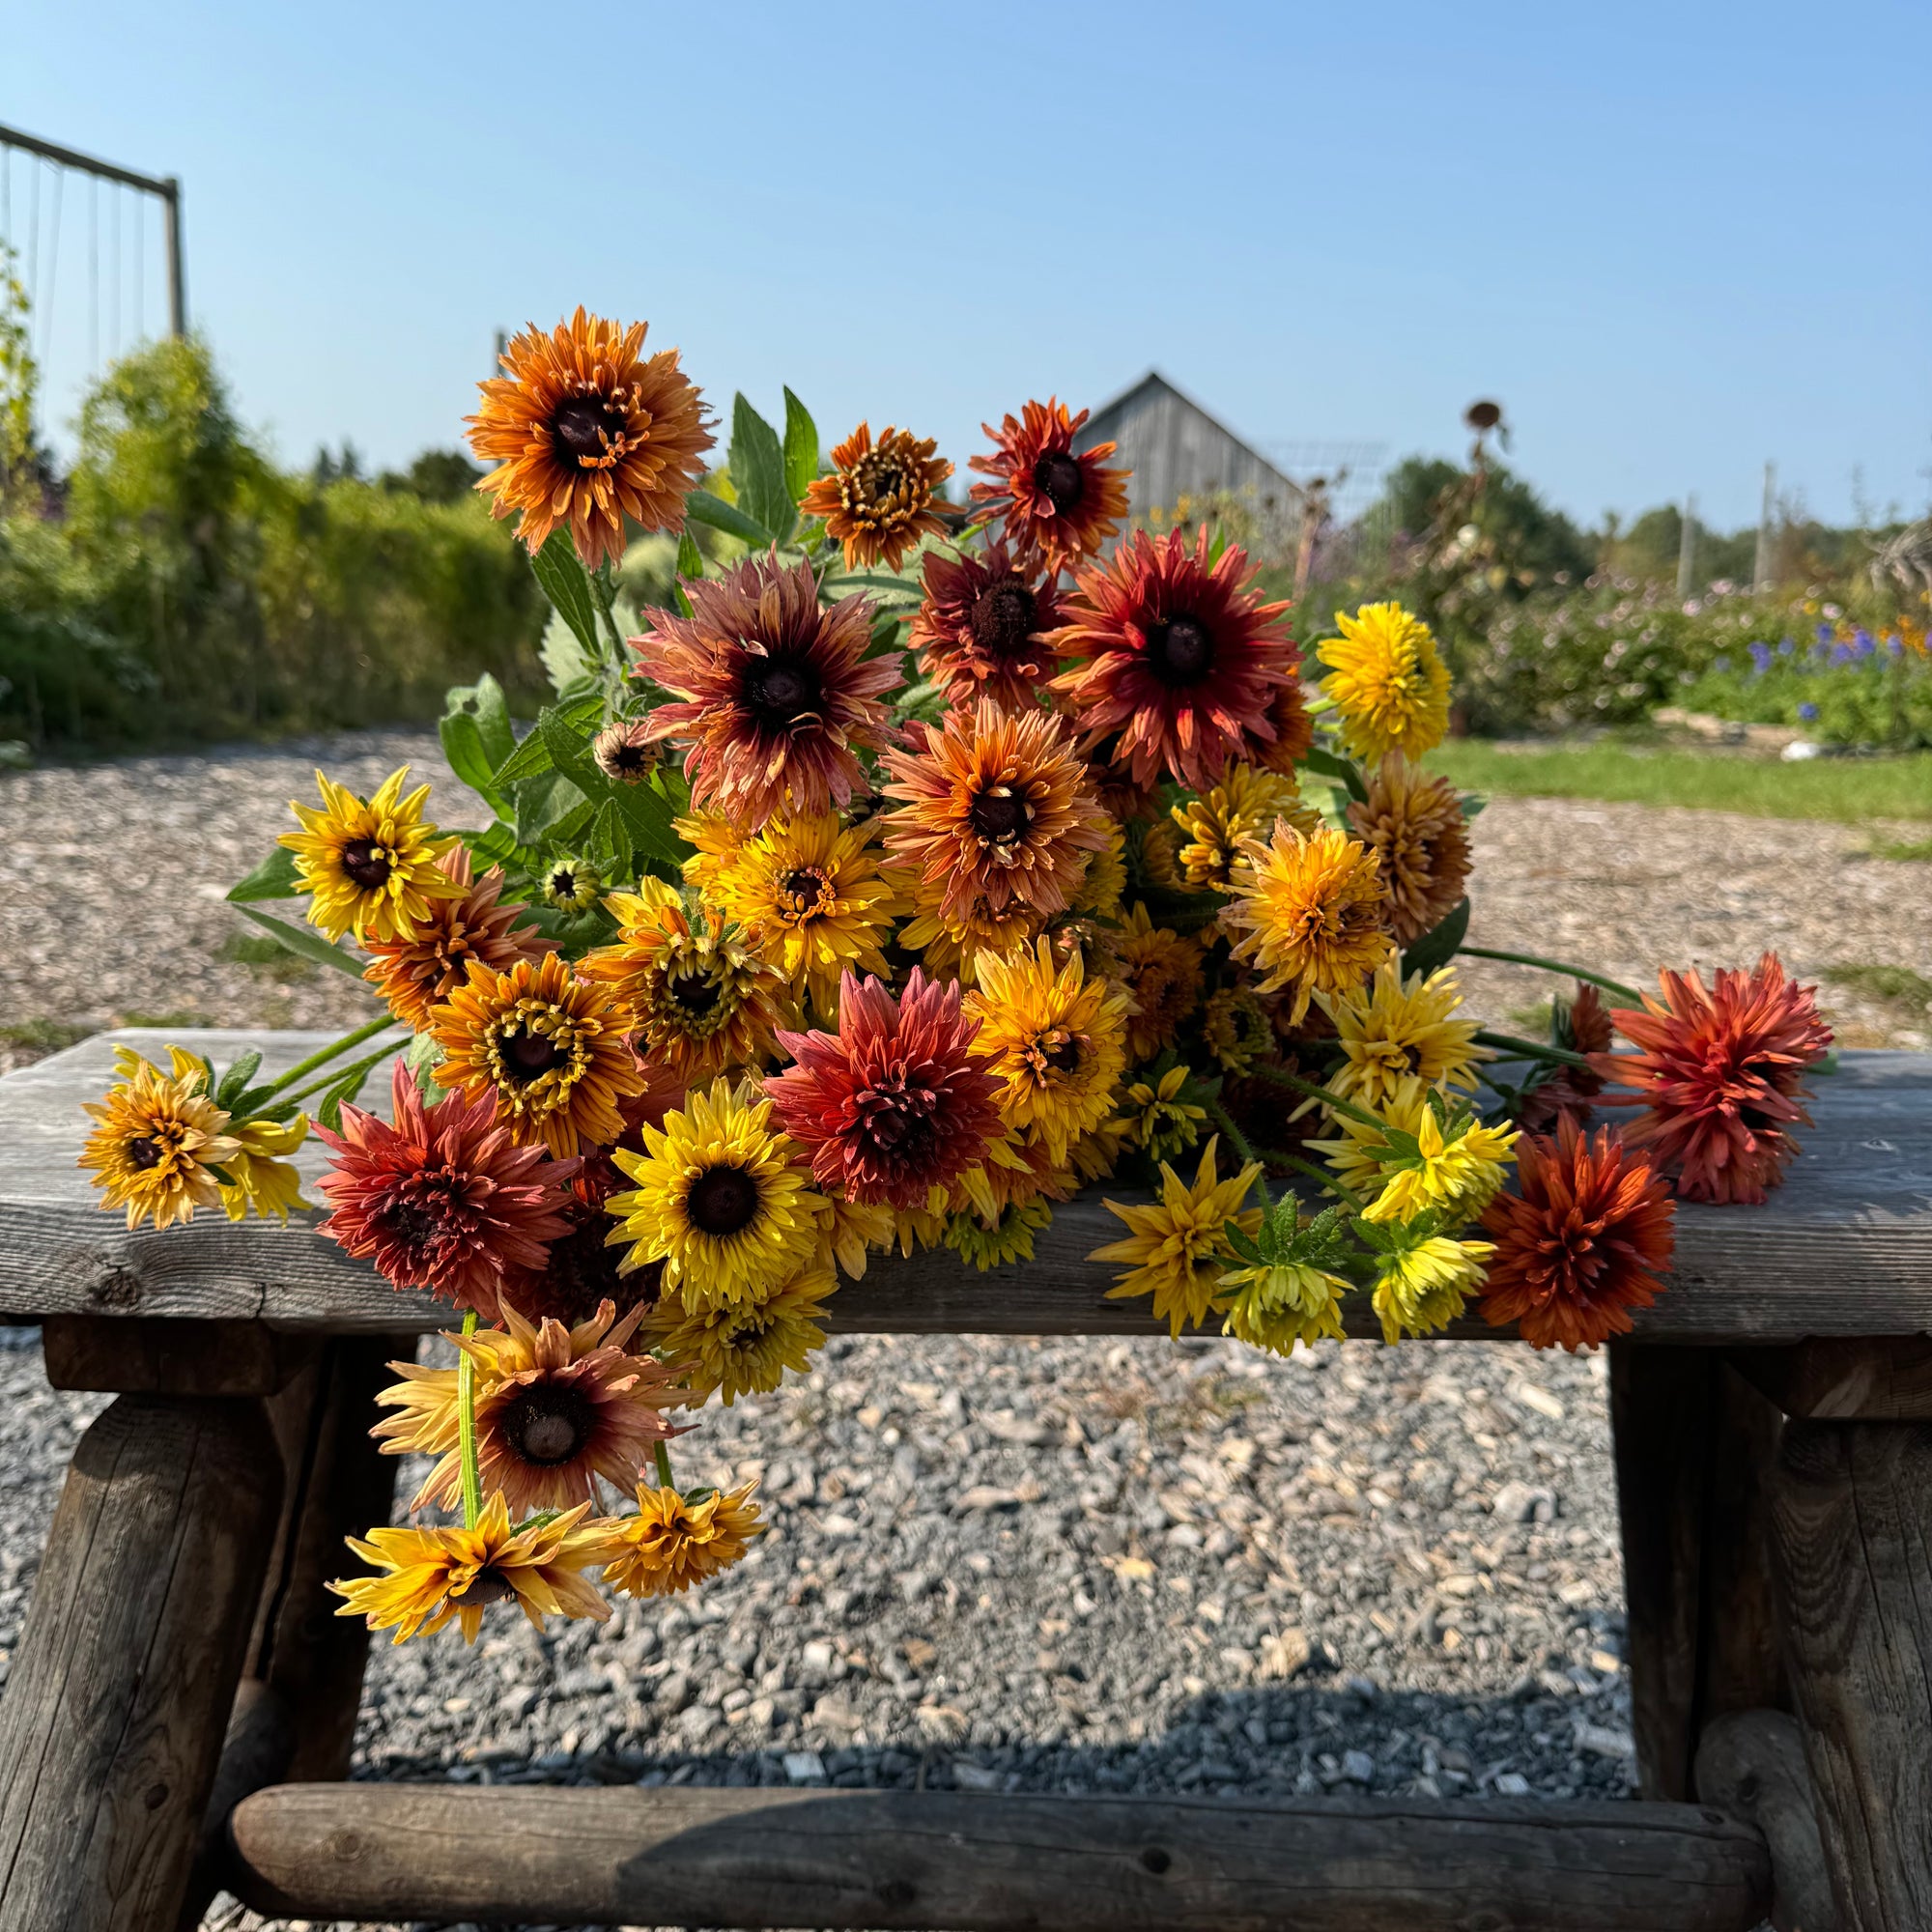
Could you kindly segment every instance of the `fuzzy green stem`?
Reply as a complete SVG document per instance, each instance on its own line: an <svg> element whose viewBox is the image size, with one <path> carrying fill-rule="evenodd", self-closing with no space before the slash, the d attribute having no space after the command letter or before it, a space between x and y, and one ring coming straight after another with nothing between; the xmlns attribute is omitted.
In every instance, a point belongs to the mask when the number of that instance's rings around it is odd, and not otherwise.
<svg viewBox="0 0 1932 1932"><path fill-rule="evenodd" d="M1386 1133L1387 1124L1372 1113L1359 1107L1321 1086L1304 1080L1280 1068L1260 1065L1251 1068L1254 1074L1321 1101L1337 1114Z"/></svg>
<svg viewBox="0 0 1932 1932"><path fill-rule="evenodd" d="M1226 1136L1244 1165L1260 1168L1264 1166L1249 1142L1219 1100L1208 1101L1208 1112L1220 1131ZM1258 1174L1253 1185L1259 1191L1264 1210L1272 1211L1272 1204L1263 1175Z"/></svg>
<svg viewBox="0 0 1932 1932"><path fill-rule="evenodd" d="M298 1063L270 1085L267 1091L268 1095L277 1095L294 1083L349 1049L400 1023L386 1012L379 1018L345 1036Z"/></svg>
<svg viewBox="0 0 1932 1932"><path fill-rule="evenodd" d="M465 1527L472 1530L477 1526L481 1512L481 1490L475 1428L474 1369L469 1350L459 1350L458 1377L458 1415ZM477 1329L478 1313L471 1309L465 1314L462 1332L465 1337L473 1336Z"/></svg>
<svg viewBox="0 0 1932 1932"><path fill-rule="evenodd" d="M654 1446L654 1461L660 1486L666 1489L675 1489L670 1463L665 1441L661 1439Z"/></svg>
<svg viewBox="0 0 1932 1932"><path fill-rule="evenodd" d="M1463 944L1458 949L1462 954L1532 967L1593 984L1619 997L1632 1007L1641 1007L1643 997L1635 990L1607 977L1548 957Z"/></svg>
<svg viewBox="0 0 1932 1932"><path fill-rule="evenodd" d="M307 1098L330 1088L357 1073L365 1073L402 1049L404 1042L397 1041L384 1045L380 1051L349 1065L332 1068L322 1077L285 1097L292 1102Z"/></svg>
<svg viewBox="0 0 1932 1932"><path fill-rule="evenodd" d="M1591 1065L1588 1057L1551 1044L1535 1042L1484 1029L1472 1036L1476 1043L1492 1048L1508 1056L1531 1058L1587 1070Z"/></svg>
<svg viewBox="0 0 1932 1932"><path fill-rule="evenodd" d="M1281 1158L1289 1165L1335 1194L1358 1213L1365 1211L1366 1204L1334 1175L1298 1156L1285 1153Z"/></svg>

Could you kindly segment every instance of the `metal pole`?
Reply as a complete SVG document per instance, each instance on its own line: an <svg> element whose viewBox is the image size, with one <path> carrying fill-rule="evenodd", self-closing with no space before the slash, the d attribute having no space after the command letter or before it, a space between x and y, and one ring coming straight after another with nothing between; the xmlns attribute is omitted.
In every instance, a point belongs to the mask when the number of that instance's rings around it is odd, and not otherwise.
<svg viewBox="0 0 1932 1932"><path fill-rule="evenodd" d="M1757 535L1754 562L1754 588L1760 591L1771 589L1772 560L1772 526L1775 503L1775 463L1768 460L1765 465L1761 513Z"/></svg>
<svg viewBox="0 0 1932 1932"><path fill-rule="evenodd" d="M184 257L181 219L181 186L178 179L169 176L163 184L171 333L178 339L185 337L187 330Z"/></svg>
<svg viewBox="0 0 1932 1932"><path fill-rule="evenodd" d="M1694 569L1696 511L1695 493L1687 497L1681 520L1680 549L1677 582L1677 595L1680 602L1690 597Z"/></svg>

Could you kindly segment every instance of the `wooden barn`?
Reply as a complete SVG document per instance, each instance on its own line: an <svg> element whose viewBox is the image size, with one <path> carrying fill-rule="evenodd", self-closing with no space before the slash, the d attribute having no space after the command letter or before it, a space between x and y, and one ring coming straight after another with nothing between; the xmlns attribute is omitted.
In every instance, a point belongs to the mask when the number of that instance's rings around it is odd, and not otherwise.
<svg viewBox="0 0 1932 1932"><path fill-rule="evenodd" d="M1131 522L1158 529L1171 522L1180 497L1200 498L1226 490L1244 499L1263 529L1281 530L1297 523L1301 493L1285 473L1160 374L1153 369L1094 412L1075 441L1081 449L1105 440L1119 444L1119 461L1132 468L1129 500Z"/></svg>

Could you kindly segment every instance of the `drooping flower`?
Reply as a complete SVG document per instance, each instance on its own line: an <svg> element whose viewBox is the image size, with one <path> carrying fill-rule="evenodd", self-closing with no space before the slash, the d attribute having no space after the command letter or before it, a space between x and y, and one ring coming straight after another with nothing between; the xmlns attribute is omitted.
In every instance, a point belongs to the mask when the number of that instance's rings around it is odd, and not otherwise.
<svg viewBox="0 0 1932 1932"><path fill-rule="evenodd" d="M1128 1141L1157 1162L1169 1160L1198 1144L1200 1127L1207 1122L1207 1110L1187 1097L1191 1070L1181 1063L1156 1075L1147 1075L1128 1086L1121 1101Z"/></svg>
<svg viewBox="0 0 1932 1932"><path fill-rule="evenodd" d="M493 516L519 514L518 537L533 554L558 526L567 526L578 556L588 569L621 560L626 547L625 517L647 530L678 531L684 526L684 498L702 475L702 455L713 443L699 392L680 369L677 350L641 355L648 326L640 321L626 327L579 309L548 334L531 325L513 338L501 356L505 375L482 382L480 411L468 420L469 445L479 458L498 464L476 487L494 497Z"/></svg>
<svg viewBox="0 0 1932 1932"><path fill-rule="evenodd" d="M272 1215L285 1225L292 1210L312 1206L300 1197L300 1176L288 1157L303 1143L310 1123L306 1116L298 1114L285 1122L267 1118L229 1122L229 1134L236 1146L220 1164L230 1179L220 1188L221 1203L230 1221L241 1222L250 1210L264 1217Z"/></svg>
<svg viewBox="0 0 1932 1932"><path fill-rule="evenodd" d="M1406 947L1440 924L1463 899L1472 862L1462 799L1446 779L1427 775L1394 752L1383 758L1369 779L1367 802L1351 803L1348 809L1349 823L1367 847L1380 856L1380 875L1389 896L1389 928L1398 945Z"/></svg>
<svg viewBox="0 0 1932 1932"><path fill-rule="evenodd" d="M1521 1094L1517 1110L1518 1122L1526 1132L1548 1133L1561 1120L1568 1119L1579 1127L1585 1124L1605 1083L1593 1068L1558 1065ZM1596 987L1579 981L1572 1000L1553 1004L1555 1043L1577 1054L1593 1056L1609 1052L1615 1032Z"/></svg>
<svg viewBox="0 0 1932 1932"><path fill-rule="evenodd" d="M1178 530L1159 540L1136 529L1107 560L1080 569L1066 625L1053 639L1064 654L1082 661L1054 679L1083 734L1083 750L1113 742L1113 756L1145 784L1166 774L1199 791L1215 784L1228 759L1248 762L1272 742L1271 709L1277 690L1293 679L1299 655L1281 624L1286 604L1267 604L1249 586L1254 574L1245 552L1232 545L1211 562L1206 526L1190 551Z"/></svg>
<svg viewBox="0 0 1932 1932"><path fill-rule="evenodd" d="M1235 957L1254 963L1264 991L1291 991L1291 1023L1300 1023L1315 992L1350 992L1378 966L1390 948L1382 923L1386 903L1377 855L1336 829L1324 827L1309 836L1280 823L1266 845L1250 839L1243 848L1250 864L1238 880L1236 895L1221 913L1221 924L1232 935Z"/></svg>
<svg viewBox="0 0 1932 1932"><path fill-rule="evenodd" d="M810 1353L823 1347L826 1335L818 1322L838 1284L832 1272L815 1262L781 1283L725 1306L687 1310L680 1302L668 1302L653 1324L653 1342L674 1369L697 1405L718 1392L727 1407L741 1395L777 1390L786 1372L808 1373Z"/></svg>
<svg viewBox="0 0 1932 1932"><path fill-rule="evenodd" d="M641 1486L637 1490L638 1513L606 1525L605 1581L620 1593L641 1599L675 1595L737 1563L764 1526L752 1496L754 1481L726 1492L715 1491L684 1496L671 1487Z"/></svg>
<svg viewBox="0 0 1932 1932"><path fill-rule="evenodd" d="M1044 685L1058 668L1058 656L1048 639L1063 621L1052 580L1017 568L1006 545L995 539L980 555L929 551L923 561L924 597L908 633L923 674L943 686L949 705L971 706L983 696L1015 711L1037 705Z"/></svg>
<svg viewBox="0 0 1932 1932"><path fill-rule="evenodd" d="M1321 680L1321 691L1336 704L1347 748L1356 756L1372 763L1393 751L1417 759L1440 742L1448 727L1450 675L1427 625L1393 602L1362 605L1352 618L1339 611L1334 614L1340 637L1319 641L1316 655L1331 673Z"/></svg>
<svg viewBox="0 0 1932 1932"><path fill-rule="evenodd" d="M1378 1255L1378 1272L1371 1299L1388 1344L1393 1345L1406 1335L1420 1336L1439 1331L1463 1313L1467 1294L1480 1289L1493 1246L1486 1241L1456 1238L1416 1229L1394 1228L1386 1231L1389 1245Z"/></svg>
<svg viewBox="0 0 1932 1932"><path fill-rule="evenodd" d="M696 1086L732 1068L759 1068L770 1055L774 1035L789 1004L781 967L760 954L721 908L647 875L634 894L611 894L605 904L619 927L615 942L590 951L577 965L581 977L602 984L629 1017L640 1052L675 1088Z"/></svg>
<svg viewBox="0 0 1932 1932"><path fill-rule="evenodd" d="M418 1288L494 1320L505 1277L545 1264L547 1241L566 1230L564 1209L577 1162L549 1160L542 1146L520 1146L497 1117L493 1095L450 1094L427 1108L412 1077L399 1063L392 1075L393 1125L351 1103L342 1106L340 1135L318 1123L315 1133L335 1151L334 1163L317 1184L333 1211L317 1229L357 1259L369 1260L395 1288Z"/></svg>
<svg viewBox="0 0 1932 1932"><path fill-rule="evenodd" d="M972 457L969 468L992 480L971 486L980 521L1001 518L1005 541L1023 558L1038 554L1053 577L1081 557L1094 554L1119 527L1127 511L1126 469L1104 467L1117 445L1103 441L1079 451L1072 446L1090 412L1071 413L1054 398L1044 404L1027 401L1020 419L1007 413L999 430L983 423L983 432L996 445L995 455Z"/></svg>
<svg viewBox="0 0 1932 1932"><path fill-rule="evenodd" d="M1203 1018L1203 1041L1224 1071L1236 1077L1251 1073L1257 1062L1269 1058L1276 1048L1276 1036L1268 1010L1252 987L1244 985L1224 986L1209 998Z"/></svg>
<svg viewBox="0 0 1932 1932"><path fill-rule="evenodd" d="M936 490L952 472L952 464L935 456L936 441L889 426L874 444L867 422L862 422L846 440L835 446L831 454L832 469L810 484L799 505L805 517L824 519L829 536L840 545L847 569L868 569L881 562L893 572L926 534L943 534L947 524L929 508Z"/></svg>
<svg viewBox="0 0 1932 1932"><path fill-rule="evenodd" d="M1128 1064L1142 1063L1174 1042L1180 1026L1198 1007L1202 985L1202 949L1198 941L1155 925L1144 903L1135 903L1114 936L1122 980L1131 996L1132 1007L1126 1021L1125 1047Z"/></svg>
<svg viewBox="0 0 1932 1932"><path fill-rule="evenodd" d="M908 1210L925 1206L934 1189L948 1189L960 1174L981 1160L1001 1130L998 1080L972 1057L978 1025L963 1012L960 986L931 981L916 967L897 1000L879 979L846 976L841 986L838 1031L781 1035L781 1044L794 1063L764 1087L788 1133L809 1152L817 1181L854 1203Z"/></svg>
<svg viewBox="0 0 1932 1932"><path fill-rule="evenodd" d="M1250 1235L1261 1226L1261 1211L1240 1207L1262 1171L1252 1164L1225 1181L1217 1178L1217 1137L1208 1140L1191 1188L1166 1164L1161 1165L1161 1199L1152 1204L1104 1202L1106 1208L1128 1227L1128 1236L1093 1251L1089 1260L1127 1264L1106 1298L1121 1299L1151 1294L1154 1319L1167 1321L1177 1340L1183 1325L1199 1326L1208 1316L1226 1269L1236 1262L1226 1233L1230 1221Z"/></svg>
<svg viewBox="0 0 1932 1932"><path fill-rule="evenodd" d="M84 1103L85 1111L99 1123L89 1135L76 1164L94 1172L93 1185L102 1190L104 1209L124 1208L129 1231L150 1219L157 1230L191 1220L196 1208L213 1208L221 1199L219 1177L211 1170L231 1160L241 1146L230 1133L230 1117L206 1094L207 1074L199 1060L179 1048L170 1048L174 1073L168 1075L128 1047L120 1047L114 1057L120 1079L97 1103Z"/></svg>
<svg viewBox="0 0 1932 1932"><path fill-rule="evenodd" d="M512 1528L502 1495L487 1495L476 1526L374 1527L366 1539L348 1538L349 1548L383 1574L330 1583L327 1587L346 1600L336 1614L363 1617L372 1631L394 1629L394 1643L458 1623L467 1642L475 1643L488 1605L513 1600L533 1627L541 1631L547 1614L606 1621L611 1610L583 1572L603 1561L609 1536L605 1524L583 1524L590 1505L581 1504L560 1516Z"/></svg>
<svg viewBox="0 0 1932 1932"><path fill-rule="evenodd" d="M463 897L466 891L438 862L457 841L422 820L421 810L430 789L426 783L405 797L400 790L410 768L399 767L366 802L317 771L322 810L290 803L303 830L280 836L279 844L294 851L301 888L310 894L309 920L332 942L352 930L357 942L409 939L428 917L432 900Z"/></svg>
<svg viewBox="0 0 1932 1932"><path fill-rule="evenodd" d="M1645 1107L1623 1136L1630 1145L1651 1147L1661 1167L1675 1174L1680 1197L1708 1202L1760 1204L1799 1148L1789 1126L1810 1121L1801 1099L1803 1071L1826 1053L1833 1036L1815 1008L1815 989L1792 982L1776 953L1767 952L1750 972L1720 970L1709 990L1696 973L1661 972L1662 1001L1645 995L1644 1009L1612 1009L1611 1022L1641 1050L1635 1055L1600 1054L1592 1067L1605 1080L1636 1093L1605 1102Z"/></svg>
<svg viewBox="0 0 1932 1932"><path fill-rule="evenodd" d="M826 1193L820 1211L818 1264L823 1270L834 1270L854 1281L864 1279L872 1253L889 1251L894 1237L894 1209L882 1204L857 1204L833 1191Z"/></svg>
<svg viewBox="0 0 1932 1932"><path fill-rule="evenodd" d="M674 1433L660 1412L683 1403L670 1371L648 1355L626 1352L643 1308L620 1319L608 1299L589 1321L569 1328L552 1319L533 1325L505 1298L497 1311L503 1327L444 1336L472 1361L479 1472L485 1492L498 1492L517 1516L597 1501L596 1478L628 1492L655 1444ZM402 1379L378 1393L377 1403L391 1411L371 1432L388 1455L417 1454L438 1459L408 1508L457 1507L462 1497L458 1369L391 1363Z"/></svg>
<svg viewBox="0 0 1932 1932"><path fill-rule="evenodd" d="M1065 1162L1070 1143L1110 1117L1117 1081L1123 1068L1127 995L1115 981L1087 978L1079 955L1058 963L1049 941L1004 958L984 957L979 964L980 986L965 998L964 1012L980 1023L972 1051L1000 1080L999 1112L1009 1125L1040 1139L1056 1165Z"/></svg>
<svg viewBox="0 0 1932 1932"><path fill-rule="evenodd" d="M1319 1340L1342 1338L1344 1329L1339 1303L1351 1285L1330 1269L1303 1262L1245 1264L1225 1269L1221 1277L1218 1303L1224 1314L1223 1332L1269 1352L1288 1357L1296 1346L1311 1347Z"/></svg>
<svg viewBox="0 0 1932 1932"><path fill-rule="evenodd" d="M893 885L882 875L867 824L843 829L834 814L796 819L776 819L713 871L705 893L781 972L798 996L809 995L819 1014L836 1014L839 980L848 969L883 976L889 971L882 950L901 906ZM698 867L711 870L703 854Z"/></svg>
<svg viewBox="0 0 1932 1932"><path fill-rule="evenodd" d="M431 1009L463 983L472 963L500 972L556 950L555 943L533 928L517 924L526 907L499 903L504 882L500 867L492 867L480 881L472 881L470 855L457 843L437 864L462 891L459 896L433 898L409 937L366 942L371 957L362 977L375 986L399 1020L418 1032L429 1028Z"/></svg>
<svg viewBox="0 0 1932 1932"><path fill-rule="evenodd" d="M950 711L939 728L926 731L923 747L886 755L887 797L900 802L883 820L888 850L949 913L976 900L996 914L1015 902L1041 916L1065 910L1080 884L1090 856L1106 848L1109 827L1061 719L1037 707L1016 715L984 698L972 712Z"/></svg>
<svg viewBox="0 0 1932 1932"><path fill-rule="evenodd" d="M1320 815L1302 801L1294 779L1253 766L1229 763L1219 780L1197 797L1172 807L1170 816L1181 835L1177 858L1188 887L1235 891L1236 870L1244 863L1243 842L1268 838L1277 821L1285 820L1306 835L1320 827Z"/></svg>
<svg viewBox="0 0 1932 1932"><path fill-rule="evenodd" d="M1478 1022L1454 1017L1463 1003L1453 965L1404 979L1398 958L1389 954L1367 982L1349 991L1318 994L1318 1003L1333 1022L1344 1061L1323 1082L1329 1091L1371 1111L1379 1110L1414 1077L1426 1087L1473 1089L1479 1065L1493 1056L1474 1042Z"/></svg>
<svg viewBox="0 0 1932 1932"><path fill-rule="evenodd" d="M1485 1212L1484 1228L1495 1246L1481 1312L1495 1326L1515 1321L1533 1347L1591 1348L1632 1327L1629 1309L1649 1306L1664 1286L1658 1274L1668 1266L1674 1251L1674 1206L1666 1183L1645 1156L1630 1154L1620 1136L1605 1128L1590 1139L1566 1116L1553 1139L1530 1135L1519 1150L1519 1194L1499 1194Z"/></svg>
<svg viewBox="0 0 1932 1932"><path fill-rule="evenodd" d="M959 1176L948 1202L953 1213L975 1212L987 1227L999 1222L1010 1208L1044 1198L1065 1200L1076 1193L1079 1183L1070 1166L1071 1153L1059 1160L1042 1140L1010 1127L989 1147L985 1160Z"/></svg>
<svg viewBox="0 0 1932 1932"><path fill-rule="evenodd" d="M644 1153L615 1148L611 1157L638 1185L608 1197L605 1209L618 1221L609 1236L612 1245L628 1244L625 1271L663 1260L666 1286L688 1311L740 1303L796 1274L815 1254L818 1196L810 1190L798 1145L772 1122L773 1105L747 1081L735 1090L721 1077L708 1093L694 1089L684 1108L667 1113L662 1127L643 1126Z"/></svg>
<svg viewBox="0 0 1932 1932"><path fill-rule="evenodd" d="M1491 1126L1466 1115L1443 1118L1434 1105L1425 1105L1414 1117L1414 1126L1405 1129L1416 1143L1411 1153L1405 1145L1378 1161L1383 1178L1382 1191L1365 1210L1364 1219L1374 1222L1404 1222L1434 1213L1445 1226L1472 1218L1481 1212L1503 1183L1505 1166L1514 1160L1518 1132L1510 1125Z"/></svg>
<svg viewBox="0 0 1932 1932"><path fill-rule="evenodd" d="M670 691L678 701L659 704L650 719L650 736L686 746L685 770L696 805L713 804L753 832L781 813L810 815L847 805L864 779L858 752L884 748L891 738L890 717L878 698L902 683L896 652L869 658L871 606L856 595L821 611L811 564L781 565L775 554L752 557L717 578L692 581L684 586L694 611L689 618L665 611L651 611L651 629L631 642L639 661L636 673Z"/></svg>
<svg viewBox="0 0 1932 1932"><path fill-rule="evenodd" d="M614 782L629 785L640 784L650 779L662 762L661 749L651 740L648 718L620 719L601 729L592 741L591 752L600 771Z"/></svg>
<svg viewBox="0 0 1932 1932"><path fill-rule="evenodd" d="M646 1081L627 1044L628 1015L606 988L552 953L499 972L478 963L431 1016L431 1033L445 1056L435 1070L440 1086L494 1100L497 1117L521 1145L544 1144L559 1158L617 1141L625 1128L617 1103L642 1092Z"/></svg>
<svg viewBox="0 0 1932 1932"><path fill-rule="evenodd" d="M897 940L903 950L921 953L926 973L937 978L954 978L968 987L978 984L980 961L1029 948L1040 937L1045 920L1025 901L1010 897L996 905L979 892L950 909L944 901L944 883L926 884L918 873L894 867L888 873L913 907L913 915L900 929Z"/></svg>
<svg viewBox="0 0 1932 1932"><path fill-rule="evenodd" d="M1042 1200L1009 1204L990 1224L975 1211L958 1211L948 1215L943 1242L982 1273L996 1266L1034 1259L1034 1236L1052 1222L1052 1208Z"/></svg>

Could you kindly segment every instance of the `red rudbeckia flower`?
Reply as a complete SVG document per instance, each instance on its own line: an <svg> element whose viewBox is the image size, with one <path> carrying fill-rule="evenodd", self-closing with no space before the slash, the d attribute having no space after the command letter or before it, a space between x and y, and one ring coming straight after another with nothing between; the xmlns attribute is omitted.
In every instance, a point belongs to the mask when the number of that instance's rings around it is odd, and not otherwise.
<svg viewBox="0 0 1932 1932"><path fill-rule="evenodd" d="M1017 567L1004 543L996 540L980 555L927 552L923 565L924 598L911 625L909 643L919 651L922 671L944 687L949 704L967 707L984 696L1014 711L1038 704L1043 684L1059 665L1049 638L1063 620L1052 582Z"/></svg>
<svg viewBox="0 0 1932 1932"><path fill-rule="evenodd" d="M1077 452L1072 445L1090 412L1072 415L1053 398L1044 404L1029 400L1019 420L1008 413L999 430L983 423L982 430L998 446L995 456L971 458L970 468L995 480L972 485L971 498L981 507L980 521L1001 517L1006 540L1023 556L1039 555L1052 577L1081 557L1093 554L1119 527L1127 511L1126 470L1104 467L1118 445L1107 441Z"/></svg>

